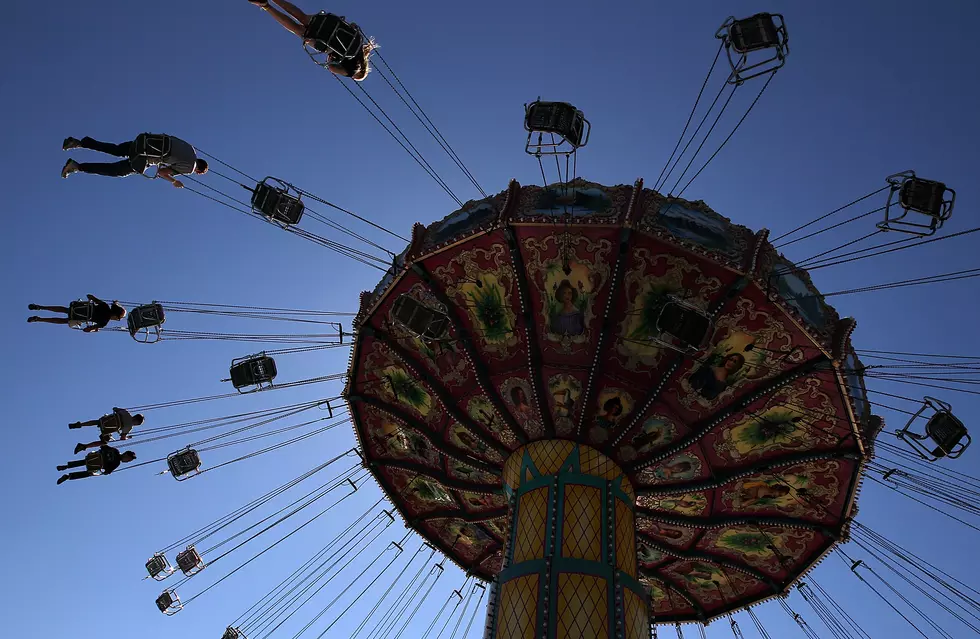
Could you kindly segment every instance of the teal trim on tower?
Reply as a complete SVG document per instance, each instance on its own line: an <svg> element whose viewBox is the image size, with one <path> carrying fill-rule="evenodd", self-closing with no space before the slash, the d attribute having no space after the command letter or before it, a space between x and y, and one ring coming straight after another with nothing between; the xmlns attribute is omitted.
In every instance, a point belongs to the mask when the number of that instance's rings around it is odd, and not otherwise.
<svg viewBox="0 0 980 639"><path fill-rule="evenodd" d="M635 510L633 499L623 488L625 477L622 473L610 479L582 471L582 448L576 445L558 465L553 457L547 461L547 470L559 466L555 474L548 474L537 467L529 450L531 445L520 451L519 472L516 489L505 482L505 491L512 503L511 535L504 561L504 568L498 575L499 594L496 606L500 607L506 583L528 575L538 575L538 587L534 634L535 639L557 639L558 625L571 617L567 611L560 610L562 575L585 575L600 579L606 602L606 624L604 637L623 638L626 621L623 598L624 587L647 602L647 594L636 577L617 569L617 503L625 504L633 528L632 516ZM519 529L544 535L541 556L528 557L518 563L513 562L520 541L517 536ZM525 495L543 489L547 491L543 512L521 512L531 503L537 509L541 496L524 500ZM498 637L502 616L499 610L493 613L491 637ZM592 528L589 521L565 521L569 517L593 517L599 518L597 528ZM586 487L594 491L569 495L569 490L577 486ZM579 537L565 539L565 534L574 530ZM524 547L522 557L529 551Z"/></svg>

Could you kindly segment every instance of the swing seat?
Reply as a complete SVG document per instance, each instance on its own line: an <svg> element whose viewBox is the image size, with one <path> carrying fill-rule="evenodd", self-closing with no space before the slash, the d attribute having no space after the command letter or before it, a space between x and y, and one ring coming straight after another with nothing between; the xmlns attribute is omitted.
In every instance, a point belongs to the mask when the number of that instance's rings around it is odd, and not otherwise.
<svg viewBox="0 0 980 639"><path fill-rule="evenodd" d="M662 343L682 352L693 353L701 350L710 333L712 322L711 318L701 309L672 297L668 297L667 301L660 310L656 324L656 328L661 337Z"/></svg>
<svg viewBox="0 0 980 639"><path fill-rule="evenodd" d="M293 187L284 181L271 177L267 177L258 183L252 191L251 205L254 213L261 215L270 221L285 228L299 223L305 210L305 206L301 199L301 194Z"/></svg>
<svg viewBox="0 0 980 639"><path fill-rule="evenodd" d="M960 456L969 444L971 439L965 426L960 420L951 413L946 411L940 411L929 420L925 428L926 435L935 442L937 446L932 452L933 456L955 458Z"/></svg>
<svg viewBox="0 0 980 639"><path fill-rule="evenodd" d="M158 161L170 155L172 145L170 136L164 134L142 133L136 137L133 146L132 156L135 158L141 158Z"/></svg>
<svg viewBox="0 0 980 639"><path fill-rule="evenodd" d="M898 437L909 444L918 455L928 461L933 462L944 457L952 459L958 458L969 446L972 440L963 422L952 413L950 404L931 397L925 397L922 406L911 418L904 428L897 432ZM932 411L922 434L912 433L910 429L914 422L926 411ZM935 447L927 447L923 442L930 440Z"/></svg>
<svg viewBox="0 0 980 639"><path fill-rule="evenodd" d="M225 629L221 639L247 639L246 635L239 629L231 626L230 626Z"/></svg>
<svg viewBox="0 0 980 639"><path fill-rule="evenodd" d="M271 387L273 381L277 374L277 369L274 359L262 353L233 360L230 369L230 380L235 388L241 392L243 388L252 386L259 387L254 390Z"/></svg>
<svg viewBox="0 0 980 639"><path fill-rule="evenodd" d="M199 553L193 545L188 545L186 549L180 552L176 556L176 563L185 576L191 576L199 572L204 569L206 565Z"/></svg>
<svg viewBox="0 0 980 639"><path fill-rule="evenodd" d="M773 73L784 65L789 52L788 43L788 34L781 14L759 13L747 18L738 20L730 16L715 35L721 39L727 52L732 72L728 80L729 84L741 84L746 80L762 75ZM749 54L770 49L772 55L750 58Z"/></svg>
<svg viewBox="0 0 980 639"><path fill-rule="evenodd" d="M176 480L183 481L199 473L201 462L198 451L189 447L179 451L175 452L169 455L167 459L168 468L170 472Z"/></svg>
<svg viewBox="0 0 980 639"><path fill-rule="evenodd" d="M885 219L877 224L878 228L887 231L898 231L922 237L933 235L951 216L955 200L955 192L942 182L918 178L912 170L888 176L885 181L891 186L885 208ZM897 216L893 216L895 205L902 211Z"/></svg>
<svg viewBox="0 0 980 639"><path fill-rule="evenodd" d="M154 580L161 581L173 574L174 569L170 564L166 557L163 553L156 553L146 562L145 566L148 573Z"/></svg>
<svg viewBox="0 0 980 639"><path fill-rule="evenodd" d="M943 217L944 196L947 190L946 185L940 182L918 178L912 178L903 184L899 194L899 203L903 208L937 218Z"/></svg>
<svg viewBox="0 0 980 639"><path fill-rule="evenodd" d="M331 55L344 60L353 58L360 54L363 46L364 36L358 27L339 16L329 13L322 12L312 17L303 38L306 50L317 63L323 65L328 63ZM321 60L317 57L326 54L327 59Z"/></svg>
<svg viewBox="0 0 980 639"><path fill-rule="evenodd" d="M161 328L166 319L164 310L161 304L154 302L154 303L138 306L128 314L127 324L130 335L137 341L143 343L153 343L161 340Z"/></svg>
<svg viewBox="0 0 980 639"><path fill-rule="evenodd" d="M444 339L448 331L450 320L445 313L429 308L407 294L401 294L392 305L392 316L396 323L416 337L425 341Z"/></svg>
<svg viewBox="0 0 980 639"><path fill-rule="evenodd" d="M110 435L119 432L121 426L119 417L114 413L105 415L99 418L99 430L102 435Z"/></svg>
<svg viewBox="0 0 980 639"><path fill-rule="evenodd" d="M92 324L94 315L95 303L90 301L83 301L74 301L69 304L69 309L68 318L70 322L69 327L76 329L82 329Z"/></svg>
<svg viewBox="0 0 980 639"><path fill-rule="evenodd" d="M587 144L591 129L589 121L585 119L583 112L568 103L560 102L547 102L538 100L526 106L524 125L528 133L526 152L533 155L553 155L570 154ZM547 142L543 140L542 134L551 134L559 136L559 140ZM537 143L531 140L535 132L539 134Z"/></svg>
<svg viewBox="0 0 980 639"><path fill-rule="evenodd" d="M159 610L166 615L170 616L175 614L181 610L182 606L179 597L175 591L168 589L156 598L155 603Z"/></svg>

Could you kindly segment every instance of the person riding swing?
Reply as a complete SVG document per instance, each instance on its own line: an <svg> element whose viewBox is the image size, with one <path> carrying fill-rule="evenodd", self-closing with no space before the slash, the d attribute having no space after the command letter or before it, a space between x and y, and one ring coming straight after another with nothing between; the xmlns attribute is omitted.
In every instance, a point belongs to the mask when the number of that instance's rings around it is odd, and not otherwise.
<svg viewBox="0 0 980 639"><path fill-rule="evenodd" d="M163 134L141 133L134 141L117 144L102 142L89 137L78 139L70 136L63 141L63 150L81 148L93 150L125 159L111 163L80 163L70 158L63 167L61 175L65 178L74 173L79 172L115 177L124 177L135 174L143 174L151 166L158 166L156 176L164 179L177 188L183 188L183 183L174 177L183 174L205 174L208 169L207 161L198 157L193 146L180 138Z"/></svg>
<svg viewBox="0 0 980 639"><path fill-rule="evenodd" d="M124 408L114 407L112 413L105 415L100 418L82 422L75 422L68 425L71 430L88 426L98 426L101 434L99 440L87 443L78 443L73 451L77 454L90 448L96 448L113 440L113 435L118 433L118 441L123 441L129 439L129 435L134 427L142 425L144 421L144 416L138 413L133 415Z"/></svg>
<svg viewBox="0 0 980 639"><path fill-rule="evenodd" d="M114 301L109 304L90 294L87 296L88 302L73 302L68 306L46 306L34 304L29 304L28 309L33 311L42 310L54 313L63 313L66 317L49 317L32 316L27 319L28 323L38 322L56 324L66 324L73 328L80 328L85 332L96 332L107 326L110 321L118 321L126 317L126 310Z"/></svg>
<svg viewBox="0 0 980 639"><path fill-rule="evenodd" d="M84 467L86 470L63 474L57 481L58 485L70 480L75 480L100 475L109 475L123 463L132 461L136 459L136 454L132 451L121 452L117 449L107 445L102 445L98 450L87 454L83 459L71 461L64 465L57 466L57 470L64 471L73 468Z"/></svg>
<svg viewBox="0 0 980 639"><path fill-rule="evenodd" d="M365 38L356 23L348 23L344 17L324 12L312 15L307 14L291 3L284 0L249 0L249 2L270 14L279 24L302 39L304 43L314 51L323 54L327 54L326 63L322 65L336 75L348 77L359 82L364 80L370 72L369 58L373 50L379 47L372 38ZM339 42L331 42L331 33L336 33L335 29L323 28L331 26L348 27L350 40L342 46L338 46Z"/></svg>

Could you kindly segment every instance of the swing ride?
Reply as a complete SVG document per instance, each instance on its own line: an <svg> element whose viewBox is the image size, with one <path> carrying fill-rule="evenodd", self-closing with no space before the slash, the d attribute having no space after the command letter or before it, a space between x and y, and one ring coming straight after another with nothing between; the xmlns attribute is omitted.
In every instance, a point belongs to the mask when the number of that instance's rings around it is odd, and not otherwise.
<svg viewBox="0 0 980 639"><path fill-rule="evenodd" d="M970 432L948 401L926 395L915 412L877 401L877 395L912 401L871 387L880 380L960 391L968 377L929 377L977 371L977 358L862 349L853 318L841 317L829 297L973 277L976 269L839 291L818 291L810 272L972 232L936 237L954 213L955 190L908 170L885 178L885 186L777 237L742 225L684 193L737 130L789 56L789 33L779 13L727 19L716 33L728 62L718 95L761 83L758 95L711 156L694 166L722 113L707 126L718 97L690 133L701 95L656 181L609 186L578 177L577 154L591 138L591 123L572 103L537 100L524 106L525 151L539 162L542 185L511 183L501 193L486 194L446 143L443 147L484 197L463 203L410 143L401 145L460 206L441 220L413 226L408 239L278 177L237 178L212 172L250 192L244 201L188 175L188 181L216 193L188 190L381 271L381 280L361 295L356 313L181 302L131 303L125 330L139 343L205 339L289 345L232 359L228 377L234 392L129 408L145 411L340 380L344 390L332 397L140 430L131 436L134 445L203 433L162 458L132 465L162 464L178 482L306 440L341 425L352 424L357 446L318 465L150 555L144 578L167 583L154 605L169 617L305 527L333 512L351 523L223 629L222 639L266 639L321 593L333 598L297 635L331 614L326 633L377 583L388 586L351 636L402 636L451 561L467 575L425 631L469 617L468 632L486 600L485 638L582 637L650 638L665 626L703 628L720 619L740 638L736 613L768 636L753 607L773 599L808 637L818 636L786 599L797 592L837 639L859 637L853 620L813 576L816 565L835 554L880 598L878 565L900 577L973 630L980 621L974 590L857 520L861 482L872 482L924 503L978 515L973 478L935 464L961 457L971 443ZM365 38L356 24L322 12L310 20L303 46L318 65L359 56ZM275 384L281 356L349 346L347 372ZM231 333L183 328L188 315L319 325L323 333ZM880 212L872 233L801 260L788 260L783 248ZM311 204L349 215L404 242L396 253L311 208ZM206 588L182 600L177 590L224 565L260 537L265 545ZM344 501L374 482L384 495L357 517ZM227 460L204 463L208 453L268 438L275 442ZM830 226L810 227L873 197L881 206ZM139 156L166 155L167 136L143 136ZM316 223L369 245L361 251L313 230ZM91 302L73 302L68 317L82 326L91 319ZM881 414L887 410L904 413L905 427L889 434ZM891 232L904 239L858 248L857 243ZM361 553L372 559L356 576L343 571ZM435 140L445 142L426 115L412 111ZM354 601L335 617L332 608L348 592ZM553 155L558 179L547 179L545 164ZM378 76L397 78L381 57ZM352 322L347 341L337 314ZM391 537L400 520L410 531Z"/></svg>

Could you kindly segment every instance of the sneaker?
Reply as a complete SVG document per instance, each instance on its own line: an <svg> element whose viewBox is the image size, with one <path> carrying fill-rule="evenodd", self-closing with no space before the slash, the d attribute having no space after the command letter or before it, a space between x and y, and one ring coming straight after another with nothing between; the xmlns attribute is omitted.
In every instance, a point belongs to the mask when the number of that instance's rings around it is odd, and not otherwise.
<svg viewBox="0 0 980 639"><path fill-rule="evenodd" d="M65 474L60 477L57 481L57 485L59 485L70 479L69 475Z"/></svg>
<svg viewBox="0 0 980 639"><path fill-rule="evenodd" d="M68 159L62 170L61 175L63 178L67 178L70 175L80 170L78 163L72 159Z"/></svg>
<svg viewBox="0 0 980 639"><path fill-rule="evenodd" d="M83 443L78 443L75 448L74 450L74 454L78 454L82 452L86 449L86 447Z"/></svg>
<svg viewBox="0 0 980 639"><path fill-rule="evenodd" d="M28 305L28 310L35 311L40 309L41 308L37 305L32 303Z"/></svg>
<svg viewBox="0 0 980 639"><path fill-rule="evenodd" d="M81 146L81 141L77 139L72 137L67 137L63 142L63 150L68 150L78 148Z"/></svg>
<svg viewBox="0 0 980 639"><path fill-rule="evenodd" d="M36 322L40 321L41 318L37 316L32 316L28 318L27 317L27 322L30 323Z"/></svg>
<svg viewBox="0 0 980 639"><path fill-rule="evenodd" d="M60 471L64 471L67 470L68 467L65 465L60 465L55 468Z"/></svg>

